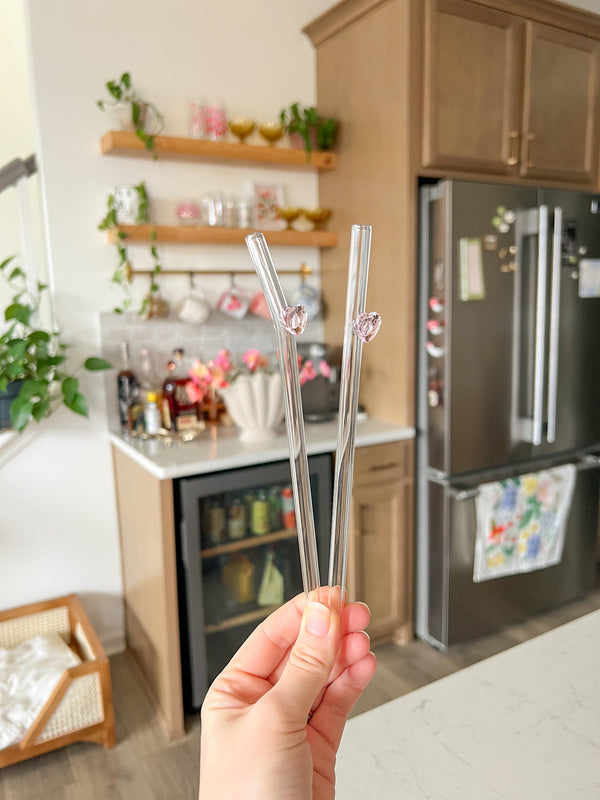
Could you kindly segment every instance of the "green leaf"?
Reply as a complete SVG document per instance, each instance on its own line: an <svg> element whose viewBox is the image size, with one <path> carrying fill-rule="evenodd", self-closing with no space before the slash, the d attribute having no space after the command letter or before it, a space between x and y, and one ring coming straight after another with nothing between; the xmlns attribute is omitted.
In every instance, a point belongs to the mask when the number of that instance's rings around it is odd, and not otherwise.
<svg viewBox="0 0 600 800"><path fill-rule="evenodd" d="M6 308L5 313L5 320L15 319L25 325L29 325L32 309L28 306L26 306L19 303L13 303Z"/></svg>
<svg viewBox="0 0 600 800"><path fill-rule="evenodd" d="M21 268L17 267L15 267L12 271L8 277L8 280L14 280L19 277L25 277L25 276Z"/></svg>
<svg viewBox="0 0 600 800"><path fill-rule="evenodd" d="M65 396L65 405L72 411L83 416L88 417L88 408L87 403L84 397L81 393L77 392L73 396L68 399Z"/></svg>
<svg viewBox="0 0 600 800"><path fill-rule="evenodd" d="M32 415L36 421L40 421L48 412L50 404L50 400L49 396L48 396L33 404Z"/></svg>
<svg viewBox="0 0 600 800"><path fill-rule="evenodd" d="M65 402L68 407L70 407L69 403L73 401L73 399L78 392L79 386L79 380L73 377L69 377L62 381L62 391Z"/></svg>
<svg viewBox="0 0 600 800"><path fill-rule="evenodd" d="M28 401L35 397L43 398L48 395L49 382L40 378L35 380L27 380L23 382L18 397L23 401Z"/></svg>
<svg viewBox="0 0 600 800"><path fill-rule="evenodd" d="M139 122L140 114L141 109L139 103L134 101L131 105L132 113L132 121L137 128Z"/></svg>
<svg viewBox="0 0 600 800"><path fill-rule="evenodd" d="M122 97L122 91L120 87L114 81L110 81L106 83L106 87L109 92L115 99L120 100Z"/></svg>
<svg viewBox="0 0 600 800"><path fill-rule="evenodd" d="M32 416L33 403L30 401L23 402L19 396L12 401L9 412L12 424L15 429L20 432L26 427Z"/></svg>
<svg viewBox="0 0 600 800"><path fill-rule="evenodd" d="M38 344L44 342L49 342L51 338L48 332L41 330L37 330L30 333L27 338L31 343Z"/></svg>
<svg viewBox="0 0 600 800"><path fill-rule="evenodd" d="M123 73L120 80L123 85L128 89L132 88L131 87L131 77L129 72L124 72L126 73Z"/></svg>
<svg viewBox="0 0 600 800"><path fill-rule="evenodd" d="M92 371L99 371L108 369L112 369L112 364L104 359L97 357L90 357L85 360L84 366L87 370Z"/></svg>
<svg viewBox="0 0 600 800"><path fill-rule="evenodd" d="M7 345L7 350L9 354L12 359L17 360L21 359L25 354L27 350L27 341L20 339L16 339L10 341Z"/></svg>
<svg viewBox="0 0 600 800"><path fill-rule="evenodd" d="M6 392L7 387L8 383L6 376L0 376L0 391L2 392Z"/></svg>
<svg viewBox="0 0 600 800"><path fill-rule="evenodd" d="M4 260L0 265L0 270L4 270L10 263L12 261L17 257L13 255Z"/></svg>

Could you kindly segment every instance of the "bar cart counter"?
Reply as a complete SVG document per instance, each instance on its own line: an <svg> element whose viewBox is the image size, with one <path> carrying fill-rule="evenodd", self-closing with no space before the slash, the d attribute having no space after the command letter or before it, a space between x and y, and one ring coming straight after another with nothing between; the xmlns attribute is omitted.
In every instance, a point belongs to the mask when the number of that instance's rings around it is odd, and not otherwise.
<svg viewBox="0 0 600 800"><path fill-rule="evenodd" d="M241 442L236 428L220 427L209 429L192 442L167 445L158 440L131 440L111 432L123 569L127 650L154 702L169 739L184 735L184 709L198 708L206 686L252 628L274 608L259 596L260 576L266 564L276 564L284 580L284 600L301 590L294 526L277 503L289 479L287 439L283 429L278 437L258 444ZM369 603L377 621L372 632L379 636L398 631L398 641L412 637L412 449L414 430L368 418L357 423L356 499L351 521L348 593ZM307 445L317 526L320 530L321 568L326 571L331 501L331 464L336 445L337 422L306 424ZM245 510L245 530L237 530L229 525L232 505L239 511L250 489L259 504ZM354 562L366 555L390 567L387 581L382 580L381 566L371 568L367 557L365 575ZM276 499L275 513L281 521L264 521L259 513L264 499ZM249 571L254 573L254 591L244 582ZM377 581L369 575L377 571Z"/></svg>

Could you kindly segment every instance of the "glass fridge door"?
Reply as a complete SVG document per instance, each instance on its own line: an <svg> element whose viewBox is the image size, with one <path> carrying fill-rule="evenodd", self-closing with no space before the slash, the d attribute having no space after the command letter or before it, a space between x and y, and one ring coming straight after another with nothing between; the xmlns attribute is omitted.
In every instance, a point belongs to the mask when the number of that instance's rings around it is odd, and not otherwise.
<svg viewBox="0 0 600 800"><path fill-rule="evenodd" d="M279 606L303 590L288 461L179 480L179 498L180 556L179 560L180 612L183 674L189 708L199 708L208 686L259 622ZM309 457L309 467L322 582L326 576L331 510L331 455Z"/></svg>

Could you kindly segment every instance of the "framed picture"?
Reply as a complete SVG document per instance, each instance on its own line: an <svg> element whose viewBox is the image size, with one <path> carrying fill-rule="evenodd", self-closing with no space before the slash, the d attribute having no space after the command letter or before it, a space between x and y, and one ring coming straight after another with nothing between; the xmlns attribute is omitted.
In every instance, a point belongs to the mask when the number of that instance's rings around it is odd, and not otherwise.
<svg viewBox="0 0 600 800"><path fill-rule="evenodd" d="M281 230L286 228L286 222L277 216L277 209L284 206L284 198L283 187L278 184L271 184L253 183L253 199L254 227L259 230Z"/></svg>

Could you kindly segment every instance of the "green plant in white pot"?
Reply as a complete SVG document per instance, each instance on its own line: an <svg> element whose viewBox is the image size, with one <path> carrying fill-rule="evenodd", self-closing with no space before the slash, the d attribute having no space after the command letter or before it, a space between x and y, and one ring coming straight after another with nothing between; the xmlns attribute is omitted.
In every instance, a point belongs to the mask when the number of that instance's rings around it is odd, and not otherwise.
<svg viewBox="0 0 600 800"><path fill-rule="evenodd" d="M110 97L109 100L97 100L97 106L103 111L109 108L113 109L113 113L121 129L132 129L150 151L154 149L156 136L164 129L165 125L164 117L155 104L141 97L134 86L129 72L124 72L118 80L108 80L105 85Z"/></svg>
<svg viewBox="0 0 600 800"><path fill-rule="evenodd" d="M60 334L37 325L36 319L46 285L38 283L35 292L28 288L25 274L20 267L14 264L13 256L0 263L0 272L14 294L4 310L5 328L0 336L0 398L8 393L10 400L9 418L13 428L21 433L32 420L39 421L50 414L54 407L62 402L73 412L88 417L87 399L80 392L78 378L67 369L65 351L69 346L62 342ZM109 369L112 365L103 359L95 357L87 358L84 365L87 370L94 371Z"/></svg>

